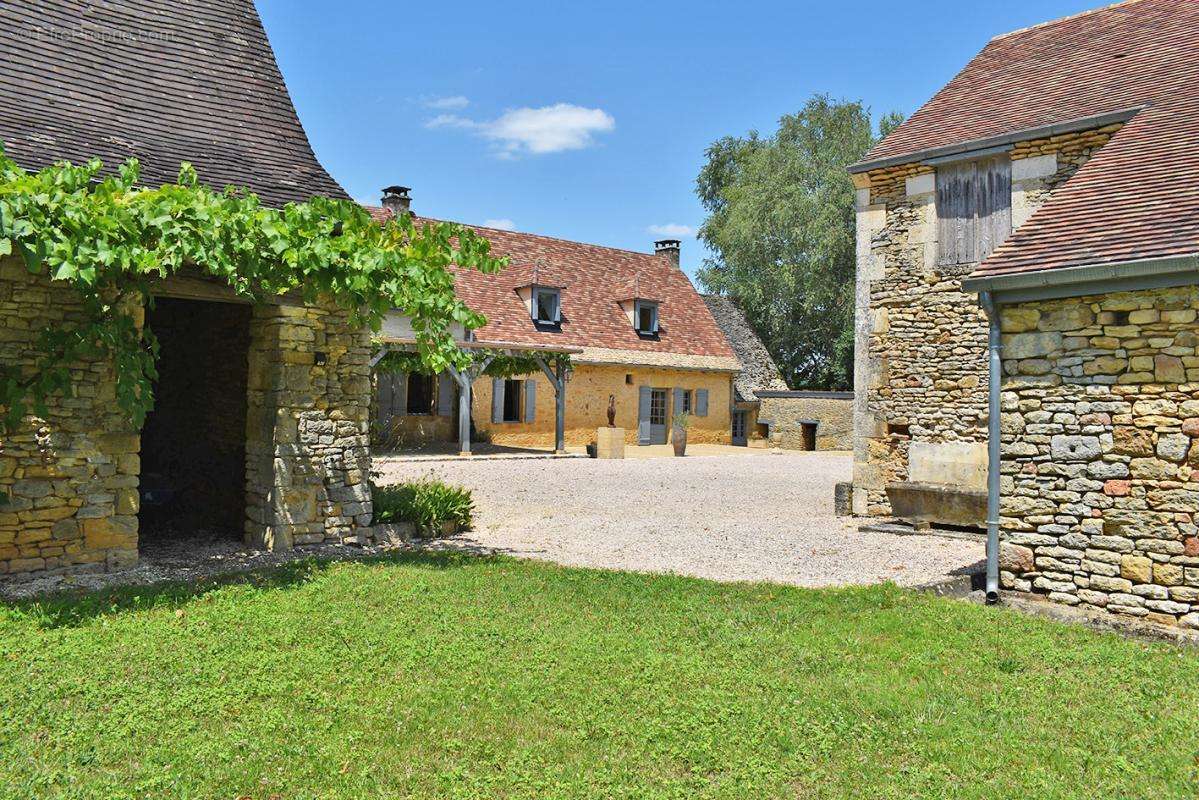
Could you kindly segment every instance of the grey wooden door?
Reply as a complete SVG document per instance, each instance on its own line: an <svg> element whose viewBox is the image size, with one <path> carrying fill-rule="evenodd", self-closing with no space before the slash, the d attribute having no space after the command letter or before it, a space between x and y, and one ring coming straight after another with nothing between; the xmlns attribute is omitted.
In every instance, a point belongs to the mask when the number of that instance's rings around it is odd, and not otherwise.
<svg viewBox="0 0 1199 800"><path fill-rule="evenodd" d="M649 415L650 439L650 444L666 444L668 431L668 399L669 391L665 389L652 389L650 396L650 411Z"/></svg>
<svg viewBox="0 0 1199 800"><path fill-rule="evenodd" d="M736 446L747 446L747 434L746 430L747 422L747 414L744 410L733 411L732 422L732 444Z"/></svg>

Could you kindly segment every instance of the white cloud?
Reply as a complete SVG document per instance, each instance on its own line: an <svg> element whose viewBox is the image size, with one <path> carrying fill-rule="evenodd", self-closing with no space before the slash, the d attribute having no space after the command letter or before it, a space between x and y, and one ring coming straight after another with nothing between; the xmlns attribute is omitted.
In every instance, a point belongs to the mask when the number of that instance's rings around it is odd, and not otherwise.
<svg viewBox="0 0 1199 800"><path fill-rule="evenodd" d="M460 110L466 108L470 102L468 98L460 95L451 96L425 99L423 102L426 107L437 110L449 111L452 110Z"/></svg>
<svg viewBox="0 0 1199 800"><path fill-rule="evenodd" d="M485 227L508 231L516 231L516 226L512 219L503 218L501 219L488 219L484 221L483 226Z"/></svg>
<svg viewBox="0 0 1199 800"><path fill-rule="evenodd" d="M428 128L449 127L470 130L495 143L499 156L510 158L523 153L542 154L582 149L594 144L595 135L615 130L615 119L602 109L591 109L564 103L537 108L526 107L509 110L493 121L477 121L454 114L441 114L425 123Z"/></svg>
<svg viewBox="0 0 1199 800"><path fill-rule="evenodd" d="M695 235L696 229L690 226L676 223L668 223L659 225L650 225L647 230L652 234L659 236L670 238L689 238Z"/></svg>

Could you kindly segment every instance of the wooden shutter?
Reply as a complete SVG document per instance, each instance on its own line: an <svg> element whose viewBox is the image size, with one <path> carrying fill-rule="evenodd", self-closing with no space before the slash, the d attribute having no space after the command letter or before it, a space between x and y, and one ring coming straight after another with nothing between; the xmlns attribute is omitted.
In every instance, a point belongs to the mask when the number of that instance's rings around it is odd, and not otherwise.
<svg viewBox="0 0 1199 800"><path fill-rule="evenodd" d="M403 416L407 414L407 392L409 375L406 373L391 373L392 389L392 414L395 416Z"/></svg>
<svg viewBox="0 0 1199 800"><path fill-rule="evenodd" d="M975 184L977 214L974 261L982 261L1011 234L1011 184L1010 161L1005 155L981 160L977 162Z"/></svg>
<svg viewBox="0 0 1199 800"><path fill-rule="evenodd" d="M684 398L685 390L680 388L675 388L673 391L673 414L677 415L683 412L684 408Z"/></svg>
<svg viewBox="0 0 1199 800"><path fill-rule="evenodd" d="M536 383L535 379L526 379L524 382L524 419L525 423L531 423L535 421L536 398Z"/></svg>
<svg viewBox="0 0 1199 800"><path fill-rule="evenodd" d="M695 404L695 412L697 416L704 417L708 416L708 389L696 389Z"/></svg>
<svg viewBox="0 0 1199 800"><path fill-rule="evenodd" d="M503 423L503 416L505 396L505 380L501 378L493 378L492 383L492 423Z"/></svg>
<svg viewBox="0 0 1199 800"><path fill-rule="evenodd" d="M380 426L386 426L392 414L392 382L390 373L377 373L376 381L377 420Z"/></svg>
<svg viewBox="0 0 1199 800"><path fill-rule="evenodd" d="M652 389L648 386L639 386L638 411L638 444L643 445L647 445L651 443L650 420L651 399Z"/></svg>
<svg viewBox="0 0 1199 800"><path fill-rule="evenodd" d="M972 160L938 166L936 172L936 196L937 230L939 254L938 261L939 265L952 265L968 263L974 260L976 249L974 237L976 210L976 196L975 187L976 164Z"/></svg>
<svg viewBox="0 0 1199 800"><path fill-rule="evenodd" d="M455 382L452 377L448 372L443 372L438 375L437 396L437 414L440 416L452 416L453 412L453 406Z"/></svg>

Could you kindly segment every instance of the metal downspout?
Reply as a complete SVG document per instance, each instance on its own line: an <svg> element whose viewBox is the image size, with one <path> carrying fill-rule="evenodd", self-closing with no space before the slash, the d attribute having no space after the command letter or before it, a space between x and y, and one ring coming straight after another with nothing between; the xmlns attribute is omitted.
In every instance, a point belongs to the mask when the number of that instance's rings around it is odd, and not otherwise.
<svg viewBox="0 0 1199 800"><path fill-rule="evenodd" d="M981 292L980 301L989 320L988 347L989 374L988 429L988 485L986 565L986 603L991 604L997 603L999 599L999 553L1001 441L1000 420L1001 360L1000 320L997 307L990 292Z"/></svg>

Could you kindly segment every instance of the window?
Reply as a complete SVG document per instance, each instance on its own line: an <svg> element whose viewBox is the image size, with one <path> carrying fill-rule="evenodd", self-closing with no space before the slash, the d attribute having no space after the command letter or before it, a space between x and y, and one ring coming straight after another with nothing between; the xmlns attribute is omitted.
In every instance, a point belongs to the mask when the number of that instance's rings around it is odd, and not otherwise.
<svg viewBox="0 0 1199 800"><path fill-rule="evenodd" d="M658 333L658 308L657 303L639 300L635 304L635 328L638 333L645 335L652 335Z"/></svg>
<svg viewBox="0 0 1199 800"><path fill-rule="evenodd" d="M415 373L408 374L406 412L410 415L427 415L432 413L434 386L434 376Z"/></svg>
<svg viewBox="0 0 1199 800"><path fill-rule="evenodd" d="M533 310L535 322L544 324L556 324L561 321L560 308L560 291L556 289L538 288L533 291Z"/></svg>
<svg viewBox="0 0 1199 800"><path fill-rule="evenodd" d="M945 266L976 263L983 260L1011 234L1011 182L1010 161L1007 154L981 159L943 164L936 168L936 198L938 251L938 265Z"/></svg>
<svg viewBox="0 0 1199 800"><path fill-rule="evenodd" d="M521 422L521 399L523 392L524 381L510 379L505 381L504 386L503 411L502 422Z"/></svg>
<svg viewBox="0 0 1199 800"><path fill-rule="evenodd" d="M693 413L693 394L692 390L683 390L681 394L681 411L685 413Z"/></svg>

